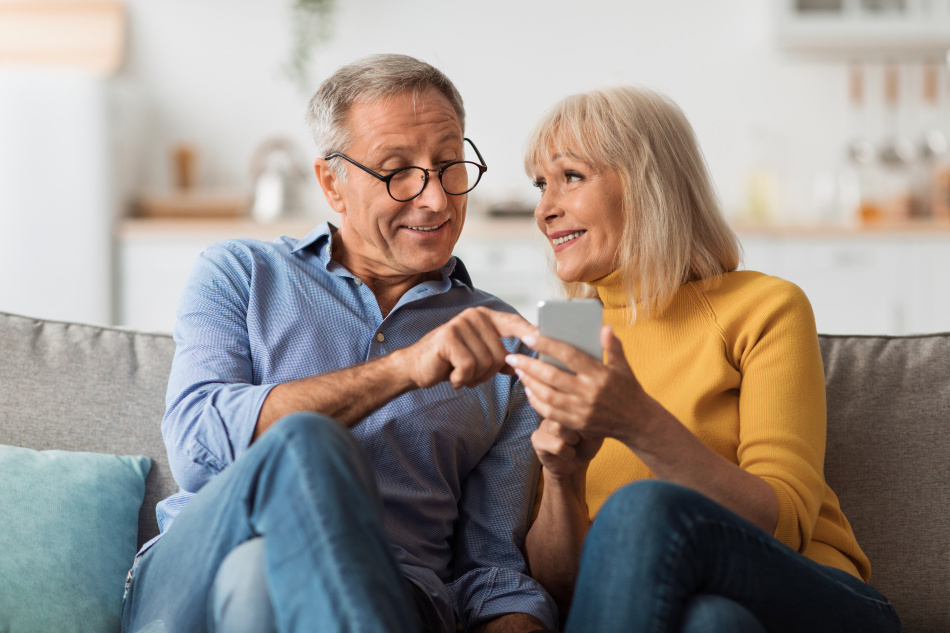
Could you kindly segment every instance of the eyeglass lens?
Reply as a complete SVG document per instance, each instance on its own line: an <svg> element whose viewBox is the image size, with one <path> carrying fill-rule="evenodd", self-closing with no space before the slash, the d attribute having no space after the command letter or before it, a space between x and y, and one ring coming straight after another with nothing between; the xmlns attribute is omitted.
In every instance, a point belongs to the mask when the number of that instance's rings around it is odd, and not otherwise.
<svg viewBox="0 0 950 633"><path fill-rule="evenodd" d="M480 170L476 164L469 162L460 162L451 165L441 173L441 184L446 193L457 195L464 194L473 188L480 178ZM395 173L389 182L389 191L392 197L398 200L407 200L413 198L421 193L426 183L426 171L418 167L410 167Z"/></svg>

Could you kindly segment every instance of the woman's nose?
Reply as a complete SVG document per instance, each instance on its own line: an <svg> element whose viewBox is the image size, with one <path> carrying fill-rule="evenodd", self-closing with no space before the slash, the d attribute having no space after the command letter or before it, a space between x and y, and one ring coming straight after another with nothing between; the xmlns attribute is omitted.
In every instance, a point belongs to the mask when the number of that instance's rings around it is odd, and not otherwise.
<svg viewBox="0 0 950 633"><path fill-rule="evenodd" d="M553 197L546 191L542 196L535 210L534 214L537 222L542 223L550 222L560 216L561 212Z"/></svg>

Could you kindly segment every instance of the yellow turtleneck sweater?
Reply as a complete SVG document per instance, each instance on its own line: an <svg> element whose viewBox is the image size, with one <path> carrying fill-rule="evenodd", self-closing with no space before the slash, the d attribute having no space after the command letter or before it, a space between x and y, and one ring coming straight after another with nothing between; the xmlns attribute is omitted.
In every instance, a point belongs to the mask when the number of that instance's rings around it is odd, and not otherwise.
<svg viewBox="0 0 950 633"><path fill-rule="evenodd" d="M751 271L732 272L716 278L712 283L694 282L684 285L661 315L626 325L630 302L621 289L619 271L594 283L605 308L604 317L622 342L626 358L647 393L651 395L712 450L769 483L778 499L779 515L774 537L816 562L838 568L868 581L871 568L823 475L826 434L826 407L823 368L812 309L803 291L790 282ZM609 495L623 485L654 474L622 443L609 438L590 465L587 480L587 501L592 519Z"/></svg>

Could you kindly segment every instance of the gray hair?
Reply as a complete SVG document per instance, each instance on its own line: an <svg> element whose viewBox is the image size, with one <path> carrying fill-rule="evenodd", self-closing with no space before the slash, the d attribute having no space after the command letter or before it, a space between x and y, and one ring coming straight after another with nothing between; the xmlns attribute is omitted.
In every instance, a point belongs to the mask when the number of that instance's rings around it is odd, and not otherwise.
<svg viewBox="0 0 950 633"><path fill-rule="evenodd" d="M412 91L414 95L436 90L447 98L456 114L463 132L465 125L465 113L462 98L452 82L444 73L427 63L406 55L390 54L380 54L365 57L342 67L323 82L310 100L305 118L320 157L346 150L352 141L346 120L352 106L356 103L371 103L395 97L407 91ZM343 178L342 165L335 168Z"/></svg>

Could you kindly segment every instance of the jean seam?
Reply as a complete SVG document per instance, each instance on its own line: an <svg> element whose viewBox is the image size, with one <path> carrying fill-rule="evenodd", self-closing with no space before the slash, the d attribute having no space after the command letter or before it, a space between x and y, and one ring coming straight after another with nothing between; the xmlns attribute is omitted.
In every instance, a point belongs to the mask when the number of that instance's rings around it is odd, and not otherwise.
<svg viewBox="0 0 950 633"><path fill-rule="evenodd" d="M667 570L666 579L675 578L679 576L673 571L681 567L686 541L680 534L674 533L670 541L667 553L664 559ZM658 592L658 598L661 604L657 612L657 630L668 630L672 619L673 606L672 597L673 582L664 582L662 586L662 592ZM690 519L685 531L691 532L694 521Z"/></svg>
<svg viewBox="0 0 950 633"><path fill-rule="evenodd" d="M702 517L690 518L688 524L683 527L693 539L697 538L699 529L703 527L717 527L726 531L731 531L747 540L751 539L781 554L785 554L786 546L760 529L761 535L752 532L743 526L728 522ZM835 578L827 577L840 588L845 590L863 601L877 606L896 615L896 610L886 598L882 600L875 597L866 595L856 591L850 586ZM810 560L802 554L797 553L806 560Z"/></svg>
<svg viewBox="0 0 950 633"><path fill-rule="evenodd" d="M335 578L335 584L340 592L341 604L345 602L345 608L348 620L356 620L353 616L358 615L359 611L353 608L355 602L352 596L347 594L346 590L348 583L342 582L343 575L341 570L335 564L334 556L329 556L317 561L314 548L306 548L307 554L312 558L315 565L321 565L326 569L327 563L331 562L332 573ZM297 453L295 444L290 437L291 433L281 429L281 434L284 440L282 443L293 460L294 466L298 471L302 471L303 464L299 454ZM331 551L330 545L325 539L325 529L318 530L322 541L321 545L324 551ZM313 513L314 524L319 524L325 528L326 523L320 512ZM311 488L310 481L304 481L307 491L311 498L315 498L315 491Z"/></svg>

